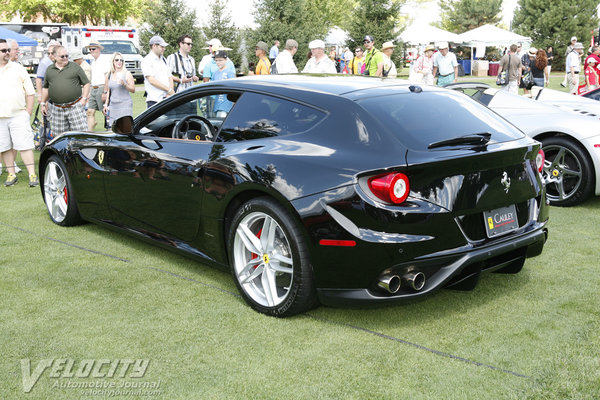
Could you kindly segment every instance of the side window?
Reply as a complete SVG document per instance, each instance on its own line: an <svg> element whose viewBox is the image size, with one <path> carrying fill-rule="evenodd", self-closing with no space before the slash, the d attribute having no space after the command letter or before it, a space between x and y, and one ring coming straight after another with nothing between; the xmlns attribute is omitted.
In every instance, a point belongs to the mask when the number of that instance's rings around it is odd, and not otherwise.
<svg viewBox="0 0 600 400"><path fill-rule="evenodd" d="M320 111L294 102L274 97L253 93L246 93L236 104L235 108L224 122L217 141L235 141L256 139L304 132L310 129L327 115Z"/></svg>
<svg viewBox="0 0 600 400"><path fill-rule="evenodd" d="M168 110L163 109L160 103L154 106L161 111L149 118L139 132L140 134L163 137L170 137L179 139L206 140L213 139L210 130L203 119L208 120L213 127L215 132L220 128L233 106L240 99L240 94L232 93L214 93L202 95L198 94L192 97L187 96L183 97L176 103L171 105Z"/></svg>

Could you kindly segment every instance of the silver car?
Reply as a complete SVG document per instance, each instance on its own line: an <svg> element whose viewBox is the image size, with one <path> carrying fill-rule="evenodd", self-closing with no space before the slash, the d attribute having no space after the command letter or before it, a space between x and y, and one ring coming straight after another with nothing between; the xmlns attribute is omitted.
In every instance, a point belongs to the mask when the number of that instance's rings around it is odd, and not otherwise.
<svg viewBox="0 0 600 400"><path fill-rule="evenodd" d="M448 84L447 88L463 92L491 109L512 123L529 136L541 142L546 156L543 175L547 188L547 197L551 204L559 206L571 206L579 204L593 194L600 195L600 127L600 119L591 112L578 112L565 106L560 107L530 98L511 94L483 83L465 83Z"/></svg>

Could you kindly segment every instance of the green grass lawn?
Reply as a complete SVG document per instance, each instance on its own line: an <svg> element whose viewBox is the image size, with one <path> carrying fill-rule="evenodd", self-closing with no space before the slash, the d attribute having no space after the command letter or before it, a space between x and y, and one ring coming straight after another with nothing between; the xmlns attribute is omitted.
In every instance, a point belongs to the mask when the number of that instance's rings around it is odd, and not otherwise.
<svg viewBox="0 0 600 400"><path fill-rule="evenodd" d="M38 189L32 189L22 182L11 188L0 187L0 246L2 253L0 260L0 399L117 398L214 399L541 399L596 399L600 397L600 307L597 239L600 235L600 198L593 198L577 208L551 208L550 236L542 255L527 261L522 272L515 275L485 274L474 292L443 291L419 303L370 309L338 309L325 307L285 320L266 317L251 310L237 294L231 275L112 231L90 224L65 229L51 223ZM24 392L21 360L31 360L31 374L40 361L49 359L88 360L151 360L144 377L67 377L59 370L46 369L29 393ZM153 383L159 387L140 391L88 393L86 389L67 387L68 383L130 384Z"/></svg>

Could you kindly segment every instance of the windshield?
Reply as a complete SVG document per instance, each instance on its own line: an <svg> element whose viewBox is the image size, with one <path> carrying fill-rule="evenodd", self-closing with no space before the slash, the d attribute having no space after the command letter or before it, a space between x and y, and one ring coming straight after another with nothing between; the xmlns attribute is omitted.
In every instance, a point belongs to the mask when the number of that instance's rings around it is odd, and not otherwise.
<svg viewBox="0 0 600 400"><path fill-rule="evenodd" d="M107 54L112 53L118 52L122 54L138 54L137 50L134 45L131 41L123 40L100 40L100 45L104 46L103 53Z"/></svg>
<svg viewBox="0 0 600 400"><path fill-rule="evenodd" d="M516 140L524 136L518 129L485 107L463 95L449 91L424 92L420 93L404 93L368 98L357 102L373 115L387 129L389 133L399 138L406 147L424 151L430 144L462 136L490 133L490 143Z"/></svg>

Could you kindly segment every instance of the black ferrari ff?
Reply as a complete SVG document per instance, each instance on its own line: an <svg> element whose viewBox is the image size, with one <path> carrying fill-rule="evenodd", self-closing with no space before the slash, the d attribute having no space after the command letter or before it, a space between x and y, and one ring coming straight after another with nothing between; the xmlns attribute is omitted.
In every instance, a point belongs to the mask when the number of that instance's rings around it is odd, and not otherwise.
<svg viewBox="0 0 600 400"><path fill-rule="evenodd" d="M191 256L205 263L229 268L244 300L257 311L280 318L303 312L321 303L328 305L375 304L417 299L444 287L473 288L482 271L519 272L527 258L541 254L547 235L548 208L540 173L544 160L540 144L479 103L451 90L365 77L281 75L240 78L198 85L159 103L134 119L122 118L107 133L71 132L54 139L40 154L41 190L52 222L65 226L91 221Z"/></svg>

